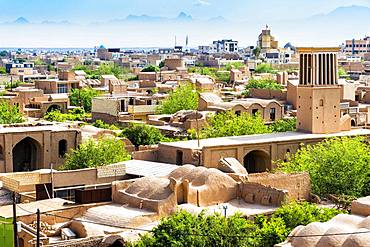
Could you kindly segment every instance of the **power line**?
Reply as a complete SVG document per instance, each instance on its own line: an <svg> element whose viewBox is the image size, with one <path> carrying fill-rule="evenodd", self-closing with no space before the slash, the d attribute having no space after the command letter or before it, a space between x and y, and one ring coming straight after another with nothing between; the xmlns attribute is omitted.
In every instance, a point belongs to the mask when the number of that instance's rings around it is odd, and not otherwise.
<svg viewBox="0 0 370 247"><path fill-rule="evenodd" d="M88 220L81 219L77 219L63 216L53 214L44 212L40 213L48 216L52 216L68 220L81 222L82 223L88 223L92 224L118 228L128 230L142 231L149 232L154 232L153 230L143 229L142 228L130 227L119 226L111 224L100 222L96 222ZM319 237L336 236L351 235L366 234L370 234L370 230L366 230L368 231L354 232L339 233L317 234L304 235L294 236L289 236L286 238L300 238ZM204 237L208 237L213 236L209 234L205 234L189 233L183 232L177 234L182 235L195 236ZM251 236L245 235L231 235L223 234L220 236L225 237L246 238L250 237ZM35 214L35 212L32 212L21 207L17 204L18 207L25 211L29 213Z"/></svg>

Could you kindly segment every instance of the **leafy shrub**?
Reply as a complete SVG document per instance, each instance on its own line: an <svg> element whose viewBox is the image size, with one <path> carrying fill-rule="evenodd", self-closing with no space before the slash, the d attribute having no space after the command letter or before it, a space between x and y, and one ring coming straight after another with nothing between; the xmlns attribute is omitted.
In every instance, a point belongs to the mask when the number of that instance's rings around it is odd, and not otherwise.
<svg viewBox="0 0 370 247"><path fill-rule="evenodd" d="M270 79L257 79L259 80L254 79L250 79L248 83L245 87L246 92L247 91L250 89L265 89L278 90L282 90L284 87L280 84L277 83L277 81Z"/></svg>
<svg viewBox="0 0 370 247"><path fill-rule="evenodd" d="M255 73L274 73L275 71L271 65L269 64L264 63L262 64L257 65L256 70L255 68Z"/></svg>
<svg viewBox="0 0 370 247"><path fill-rule="evenodd" d="M160 71L160 68L158 66L150 65L146 67L141 70L141 72L156 72Z"/></svg>
<svg viewBox="0 0 370 247"><path fill-rule="evenodd" d="M71 111L70 109L68 113L61 113L60 110L54 110L49 112L44 115L44 119L50 121L60 122L71 121L84 121L91 116L88 114L81 108L73 108Z"/></svg>
<svg viewBox="0 0 370 247"><path fill-rule="evenodd" d="M265 126L264 121L259 115L253 116L243 112L240 116L236 115L233 111L228 111L226 112L217 114L211 117L208 122L210 124L200 131L200 138L209 138L229 136L236 136L245 135L258 134L269 133L270 131L266 125Z"/></svg>
<svg viewBox="0 0 370 247"><path fill-rule="evenodd" d="M135 246L189 246L250 246L253 240L251 237L256 227L251 221L246 220L239 215L238 214L227 218L217 214L209 216L202 212L198 215L194 215L184 211L179 212L167 218L162 219L161 223L153 230L153 234L144 236L139 242L130 245Z"/></svg>
<svg viewBox="0 0 370 247"><path fill-rule="evenodd" d="M328 194L343 194L353 196L365 196L369 195L370 179L370 147L368 142L362 137L350 138L352 137L344 137L340 138L335 138L327 139L313 146L310 145L304 146L295 154L289 158L287 162L281 162L278 169L287 172L293 172L306 171L310 174L313 193L324 196Z"/></svg>
<svg viewBox="0 0 370 247"><path fill-rule="evenodd" d="M72 152L66 154L66 163L60 168L66 170L71 170L87 168L91 168L115 163L127 160L131 158L125 149L123 141L117 141L116 139L107 137L103 137L98 140L90 139L80 145L76 150L72 150Z"/></svg>
<svg viewBox="0 0 370 247"><path fill-rule="evenodd" d="M292 118L288 119L281 119L273 122L269 127L270 128L272 132L280 132L295 131L296 129L296 118Z"/></svg>
<svg viewBox="0 0 370 247"><path fill-rule="evenodd" d="M122 133L120 135L121 137L125 137L127 138L137 147L141 145L151 145L158 144L164 137L158 129L154 127L144 124L132 124L128 127L123 129Z"/></svg>
<svg viewBox="0 0 370 247"><path fill-rule="evenodd" d="M162 219L161 223L153 230L152 234L146 234L137 243L130 243L129 246L135 246L139 247L150 246L231 246L246 246L265 247L272 246L284 241L292 230L299 225L306 225L312 222L317 221L323 222L329 220L337 214L342 213L342 211L328 208L320 208L314 204L294 202L281 207L269 218L265 216L257 216L254 222L246 219L237 214L230 217L224 217L217 214L211 215L205 215L203 211L200 215L194 215L184 211L181 211L167 218Z"/></svg>
<svg viewBox="0 0 370 247"><path fill-rule="evenodd" d="M161 105L159 105L157 110L161 114L173 114L181 110L193 110L197 109L198 105L198 93L194 90L194 86L190 83L188 83L184 85L180 85L179 87L169 94L169 97L163 101L162 101Z"/></svg>
<svg viewBox="0 0 370 247"><path fill-rule="evenodd" d="M100 95L100 92L92 88L87 87L89 88L76 89L72 89L71 93L69 97L71 104L71 105L76 106L83 107L83 109L87 112L91 112L92 103L92 99L97 96Z"/></svg>
<svg viewBox="0 0 370 247"><path fill-rule="evenodd" d="M103 121L98 119L98 120L95 121L92 125L95 127L103 129L115 130L119 130L120 128L115 125L111 125L106 123Z"/></svg>
<svg viewBox="0 0 370 247"><path fill-rule="evenodd" d="M0 124L7 124L20 123L25 122L25 118L23 117L22 113L19 112L19 108L7 102L0 100Z"/></svg>

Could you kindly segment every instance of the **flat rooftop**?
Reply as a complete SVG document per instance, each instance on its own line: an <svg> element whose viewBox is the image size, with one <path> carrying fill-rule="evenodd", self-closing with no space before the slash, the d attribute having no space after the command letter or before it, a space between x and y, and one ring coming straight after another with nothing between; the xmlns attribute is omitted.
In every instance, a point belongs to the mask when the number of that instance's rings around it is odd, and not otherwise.
<svg viewBox="0 0 370 247"><path fill-rule="evenodd" d="M16 204L18 205L16 209L17 217L22 216L31 215L36 213L37 209L40 209L41 214L42 213L60 210L64 209L71 208L71 205L68 205L68 203L74 203L72 202L64 199L58 198L55 198L51 199L44 200L38 201L36 201L28 203ZM0 217L5 218L12 218L13 216L13 206L11 205L8 205L0 207ZM67 205L63 204L67 203Z"/></svg>
<svg viewBox="0 0 370 247"><path fill-rule="evenodd" d="M127 161L121 162L125 164L126 168L126 174L129 175L133 175L141 177L150 176L158 176L163 177L169 175L171 172L179 167L176 165L165 163L154 162L141 160L131 160Z"/></svg>
<svg viewBox="0 0 370 247"><path fill-rule="evenodd" d="M225 137L205 139L200 139L200 145L198 148L197 140L183 141L168 143L160 143L160 145L189 149L201 149L205 147L214 147L238 145L259 144L272 143L292 141L307 140L314 139L320 139L333 137L356 136L361 136L370 135L370 129L352 129L354 130L347 131L331 134L315 134L299 132L287 132L273 133L241 136Z"/></svg>
<svg viewBox="0 0 370 247"><path fill-rule="evenodd" d="M27 125L27 122L26 124L16 125L0 125L0 134L9 133L17 133L30 132L49 131L57 132L62 131L74 130L73 128L69 128L65 126L61 125L33 125L31 124Z"/></svg>

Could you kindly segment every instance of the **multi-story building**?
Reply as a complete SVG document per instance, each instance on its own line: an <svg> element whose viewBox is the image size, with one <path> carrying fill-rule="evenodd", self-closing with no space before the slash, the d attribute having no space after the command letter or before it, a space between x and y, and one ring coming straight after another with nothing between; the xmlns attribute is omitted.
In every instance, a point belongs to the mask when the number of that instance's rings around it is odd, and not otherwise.
<svg viewBox="0 0 370 247"><path fill-rule="evenodd" d="M358 39L346 40L345 43L344 51L345 53L354 55L356 54L360 55L364 55L366 53L370 53L370 36L368 36L363 39Z"/></svg>
<svg viewBox="0 0 370 247"><path fill-rule="evenodd" d="M233 53L238 52L238 41L234 41L231 39L225 39L223 40L213 41L211 48L211 51L217 53Z"/></svg>
<svg viewBox="0 0 370 247"><path fill-rule="evenodd" d="M32 63L23 63L11 62L13 63L9 63L5 64L5 68L7 73L14 75L23 75L27 74L28 75L33 74L34 66L34 64Z"/></svg>
<svg viewBox="0 0 370 247"><path fill-rule="evenodd" d="M261 50L261 52L266 52L271 49L278 49L278 41L276 41L274 37L271 35L271 31L267 25L265 30L264 28L258 38L258 46Z"/></svg>

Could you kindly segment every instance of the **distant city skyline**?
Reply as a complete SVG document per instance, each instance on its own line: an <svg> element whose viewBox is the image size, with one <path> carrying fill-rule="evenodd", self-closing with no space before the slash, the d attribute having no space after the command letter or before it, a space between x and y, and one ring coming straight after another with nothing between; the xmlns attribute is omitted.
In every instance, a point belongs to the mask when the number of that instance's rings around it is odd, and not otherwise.
<svg viewBox="0 0 370 247"><path fill-rule="evenodd" d="M370 28L368 24L370 17L370 0L329 0L325 1L315 0L302 0L298 1L288 0L275 1L271 0L262 1L240 0L225 1L215 0L186 0L182 1L168 0L149 1L145 0L130 1L126 0L68 0L58 1L36 0L24 0L6 1L0 0L2 12L0 19L0 47L91 47L102 44L109 47L168 47L174 45L174 36L178 37L179 44L184 44L186 35L189 35L189 43L192 47L209 44L212 40L226 38L238 40L241 46L255 45L260 30L267 24L271 26L273 34L282 46L287 42L291 42L295 45L338 45L346 39L359 38L370 34Z"/></svg>

